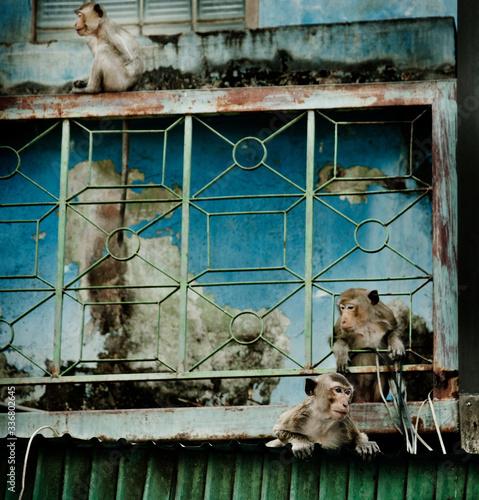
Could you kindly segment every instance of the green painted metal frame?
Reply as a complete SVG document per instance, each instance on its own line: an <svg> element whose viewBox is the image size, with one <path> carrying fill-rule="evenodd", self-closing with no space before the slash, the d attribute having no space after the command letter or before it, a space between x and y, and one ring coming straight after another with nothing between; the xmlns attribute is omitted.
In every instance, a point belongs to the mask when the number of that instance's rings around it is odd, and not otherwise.
<svg viewBox="0 0 479 500"><path fill-rule="evenodd" d="M433 219L434 331L436 336L433 365L412 365L404 370L433 370L442 382L436 389L435 396L440 399L455 397L457 386L457 299L456 238L457 228L455 154L456 120L455 81L390 84L338 85L333 86L152 92L90 96L45 96L0 98L1 119L21 120L55 118L62 120L61 172L60 195L49 212L59 208L59 229L56 285L51 285L55 296L55 325L52 372L40 377L2 379L1 384L22 384L73 383L98 381L190 379L289 376L319 373L328 369L313 368L312 345L312 296L314 287L321 288L317 276L313 275L312 261L313 231L306 232L305 276L297 282L305 291L305 366L297 362L298 368L218 371L203 371L197 369L206 358L191 367L186 367L186 339L188 291L196 291L188 272L188 242L190 210L197 205L206 186L196 194L191 194L190 181L193 119L203 123L198 115L238 112L279 111L304 112L296 118L307 117L306 189L296 198L305 200L307 227L312 228L314 199L323 202L314 187L314 139L316 110L424 105L431 107L433 140ZM65 291L63 283L63 265L65 254L65 226L67 206L73 206L68 200L68 169L70 120L87 117L116 117L181 116L172 126L184 121L183 191L180 199L171 191L182 211L181 277L178 288L180 294L179 365L174 368L161 361L170 371L162 373L144 373L88 375L67 375L71 367L60 374L62 310ZM354 367L352 371L372 371L375 367ZM93 140L89 140L89 158L91 164ZM136 132L118 130L110 133Z"/></svg>

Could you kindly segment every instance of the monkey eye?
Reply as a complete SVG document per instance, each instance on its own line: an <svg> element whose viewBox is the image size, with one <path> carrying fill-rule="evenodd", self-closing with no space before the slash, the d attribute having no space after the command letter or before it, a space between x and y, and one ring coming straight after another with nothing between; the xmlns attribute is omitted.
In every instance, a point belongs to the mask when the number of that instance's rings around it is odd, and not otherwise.
<svg viewBox="0 0 479 500"><path fill-rule="evenodd" d="M345 393L348 397L351 396L352 392L350 389L347 389L344 391Z"/></svg>
<svg viewBox="0 0 479 500"><path fill-rule="evenodd" d="M335 392L340 393L344 392L342 391L344 390L340 387L336 387L335 390Z"/></svg>

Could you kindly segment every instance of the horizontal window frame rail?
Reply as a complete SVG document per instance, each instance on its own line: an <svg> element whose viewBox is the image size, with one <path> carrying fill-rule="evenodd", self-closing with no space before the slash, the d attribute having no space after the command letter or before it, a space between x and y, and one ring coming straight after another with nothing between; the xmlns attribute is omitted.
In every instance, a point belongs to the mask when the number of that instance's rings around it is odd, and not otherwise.
<svg viewBox="0 0 479 500"><path fill-rule="evenodd" d="M68 435L77 439L89 440L95 437L106 443L122 439L132 442L158 441L163 442L213 441L257 439L265 440L274 437L272 431L273 425L282 413L294 406L269 405L271 406L209 407L119 410L104 410L53 412L17 412L15 421L17 438L28 438L41 427L46 425L54 428L58 435ZM382 403L356 403L351 406L351 415L359 429L370 434L389 434L398 432L388 410L395 410L390 402L388 408ZM435 417L444 433L458 433L459 401L434 401ZM421 435L436 433L433 413L429 405L421 407L421 403L408 403L408 411L414 422L419 415ZM0 423L6 430L8 414L0 414ZM52 430L45 430L43 434L46 438L53 437Z"/></svg>
<svg viewBox="0 0 479 500"><path fill-rule="evenodd" d="M302 368L300 369L282 369L236 370L215 371L159 372L123 373L94 375L83 375L47 377L19 377L0 380L0 385L45 385L69 383L115 382L152 381L191 380L222 379L247 378L256 377L261 378L287 376L314 376L332 371L330 368ZM434 370L431 364L416 364L414 365L403 365L402 372L426 372ZM360 366L348 368L351 373L377 373L377 366ZM107 362L109 363L115 362L133 361L129 359L122 359L118 360L107 359L103 360L94 360L95 363ZM379 366L379 372L386 372L390 369L385 366ZM147 361L158 361L153 358ZM394 373L395 369L393 365L391 369Z"/></svg>
<svg viewBox="0 0 479 500"><path fill-rule="evenodd" d="M389 83L343 84L308 86L255 87L220 89L164 90L160 91L67 95L8 96L0 97L0 119L13 120L33 119L110 118L147 117L176 115L249 112L302 111L313 109L331 109L374 108L378 107L428 105L438 108L452 95L455 105L456 79L435 81Z"/></svg>
<svg viewBox="0 0 479 500"><path fill-rule="evenodd" d="M457 393L458 348L457 315L457 225L455 159L456 121L456 80L441 81L277 87L183 90L99 94L95 95L17 96L0 97L0 119L8 120L53 119L66 121L78 118L112 118L181 116L260 112L295 112L334 109L367 109L381 107L426 105L431 107L432 117L434 190L433 195L433 228L443 227L446 219L449 231L433 230L433 244L434 296L436 302L447 305L434 310L434 335L440 341L434 343L434 361L432 365L410 365L402 367L404 371L433 371L443 383L435 389L435 397L441 399L455 398ZM61 376L61 371L55 371L52 376L19 378L2 380L0 384L13 385L122 381L148 381L251 377L299 376L318 374L330 370L306 367L293 369L270 369L208 372L194 371L159 373L146 372L125 374ZM377 367L352 367L351 372L375 372ZM164 200L172 203L181 200Z"/></svg>

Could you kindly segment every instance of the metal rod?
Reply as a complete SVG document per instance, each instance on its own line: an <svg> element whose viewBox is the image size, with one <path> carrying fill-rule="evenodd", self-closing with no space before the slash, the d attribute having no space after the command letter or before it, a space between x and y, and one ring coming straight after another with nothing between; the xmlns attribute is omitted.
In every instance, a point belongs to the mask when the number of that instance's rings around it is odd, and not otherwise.
<svg viewBox="0 0 479 500"><path fill-rule="evenodd" d="M312 364L312 336L313 315L312 311L313 295L313 288L312 284L313 278L313 249L314 195L314 168L315 128L315 118L314 111L309 111L307 125L307 152L306 175L306 209L305 232L305 275L304 279L305 287L305 362L307 366Z"/></svg>
<svg viewBox="0 0 479 500"><path fill-rule="evenodd" d="M179 345L178 372L181 373L185 371L186 357L187 328L188 306L188 270L189 248L190 196L191 186L190 182L191 170L192 144L192 117L189 115L185 117L184 146L183 181L182 206L181 257L180 272L180 300L179 323Z"/></svg>
<svg viewBox="0 0 479 500"><path fill-rule="evenodd" d="M67 208L66 202L68 191L68 172L70 148L70 125L69 120L64 119L62 126L61 161L60 186L58 213L58 241L55 304L54 338L52 376L56 377L60 371L61 367L61 348L62 330L63 308L63 291L64 277L65 259Z"/></svg>
<svg viewBox="0 0 479 500"><path fill-rule="evenodd" d="M128 174L129 164L130 137L128 132L123 132L122 137L122 164L121 185L123 186L120 199L121 200L119 212L119 226L120 228L124 227L125 213L126 206L125 201L127 197ZM119 231L117 236L119 245L122 246L124 238L124 231ZM129 121L125 118L123 121L123 131L129 131Z"/></svg>
<svg viewBox="0 0 479 500"><path fill-rule="evenodd" d="M260 377L302 377L306 375L315 375L331 371L331 367L319 368L313 368L280 369L238 370L181 372L177 373L172 372L140 373L123 373L90 375L79 375L60 377L20 377L5 379L0 379L0 385L36 385L66 383L80 383L148 381L178 380L226 379ZM402 372L427 372L432 371L432 364L419 364L417 365L403 365ZM350 373L376 373L377 366L349 367ZM388 367L380 366L380 372L387 372ZM109 363L115 360L104 360Z"/></svg>

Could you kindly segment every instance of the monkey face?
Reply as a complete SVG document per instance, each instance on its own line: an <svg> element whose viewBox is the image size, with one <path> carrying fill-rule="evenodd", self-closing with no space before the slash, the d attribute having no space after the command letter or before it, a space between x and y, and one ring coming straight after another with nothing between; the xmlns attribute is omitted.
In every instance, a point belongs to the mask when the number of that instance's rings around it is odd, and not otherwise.
<svg viewBox="0 0 479 500"><path fill-rule="evenodd" d="M371 291L361 288L356 288L343 291L338 300L338 308L341 316L338 321L342 330L347 333L356 331L370 321L373 307L379 303L379 296L376 290Z"/></svg>
<svg viewBox="0 0 479 500"><path fill-rule="evenodd" d="M342 420L348 415L349 411L349 406L352 396L352 390L350 387L339 385L337 385L330 388L329 392L330 410L330 417L336 420Z"/></svg>
<svg viewBox="0 0 479 500"><path fill-rule="evenodd" d="M318 376L316 379L306 379L305 384L305 393L312 398L320 411L325 418L335 420L342 420L349 414L349 405L352 399L353 392L353 388L346 378L342 375L338 373L326 373Z"/></svg>
<svg viewBox="0 0 479 500"><path fill-rule="evenodd" d="M77 17L75 24L75 29L80 36L85 36L93 34L97 32L100 22L100 18L97 12L92 8L87 6L83 8L76 11Z"/></svg>
<svg viewBox="0 0 479 500"><path fill-rule="evenodd" d="M86 31L86 24L85 17L82 11L77 11L77 19L75 23L75 29L80 36L84 36Z"/></svg>
<svg viewBox="0 0 479 500"><path fill-rule="evenodd" d="M360 313L360 309L357 303L353 301L345 303L339 303L338 305L341 316L340 321L341 327L345 332L349 332L354 331L361 327L364 324L365 320Z"/></svg>

